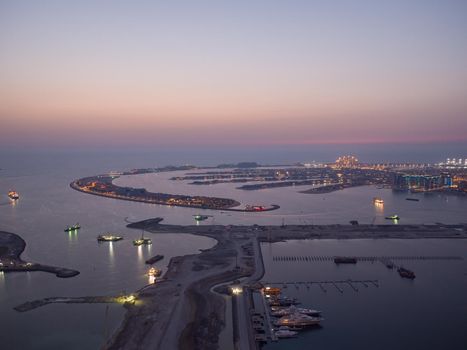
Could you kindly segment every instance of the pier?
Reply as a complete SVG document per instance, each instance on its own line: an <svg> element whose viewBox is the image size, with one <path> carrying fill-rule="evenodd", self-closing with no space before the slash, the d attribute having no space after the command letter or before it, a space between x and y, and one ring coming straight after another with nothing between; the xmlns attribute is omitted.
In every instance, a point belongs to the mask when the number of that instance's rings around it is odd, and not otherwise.
<svg viewBox="0 0 467 350"><path fill-rule="evenodd" d="M122 304L129 303L133 304L136 300L136 296L132 295L108 296L98 296L76 297L51 297L28 302L22 304L13 308L19 312L24 312L32 310L49 304L60 303L118 303Z"/></svg>
<svg viewBox="0 0 467 350"><path fill-rule="evenodd" d="M318 286L322 292L326 293L327 291L326 286L334 287L340 294L345 292L344 286L349 286L354 292L358 292L359 290L358 286L360 285L366 288L370 286L379 287L379 280L358 280L348 279L346 280L323 280L290 282L284 281L285 282L276 281L274 282L262 281L262 284L266 286L280 286L284 289L288 288L288 286L294 286L298 289L301 287L306 287L309 291L313 285Z"/></svg>
<svg viewBox="0 0 467 350"><path fill-rule="evenodd" d="M373 262L377 261L386 262L390 262L394 260L412 261L419 260L425 261L426 260L436 260L440 261L453 260L463 260L463 258L459 256L351 256L351 258L355 259L362 262ZM338 256L273 256L273 262L323 262L333 261Z"/></svg>

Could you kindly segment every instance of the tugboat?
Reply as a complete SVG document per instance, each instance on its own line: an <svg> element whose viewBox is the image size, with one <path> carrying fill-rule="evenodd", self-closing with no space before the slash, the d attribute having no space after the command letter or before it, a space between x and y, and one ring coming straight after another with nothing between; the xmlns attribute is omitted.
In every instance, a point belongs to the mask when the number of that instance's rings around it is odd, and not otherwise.
<svg viewBox="0 0 467 350"><path fill-rule="evenodd" d="M197 215L193 215L194 219L197 221L203 221L209 218L210 217L206 215L202 215L198 214Z"/></svg>
<svg viewBox="0 0 467 350"><path fill-rule="evenodd" d="M76 223L76 224L71 226L67 226L64 230L64 232L73 232L78 230L82 227L78 224L80 223Z"/></svg>
<svg viewBox="0 0 467 350"><path fill-rule="evenodd" d="M397 271L401 277L411 279L415 279L416 276L415 275L413 271L406 269L402 267L399 267Z"/></svg>
<svg viewBox="0 0 467 350"><path fill-rule="evenodd" d="M110 234L109 232L108 234L100 235L97 237L97 241L102 242L109 242L118 241L123 239L123 237Z"/></svg>
<svg viewBox="0 0 467 350"><path fill-rule="evenodd" d="M397 215L390 215L392 216L385 217L385 219L390 220L400 220L400 217Z"/></svg>
<svg viewBox="0 0 467 350"><path fill-rule="evenodd" d="M15 200L19 199L19 194L15 191L9 191L8 193L8 197L13 200Z"/></svg>

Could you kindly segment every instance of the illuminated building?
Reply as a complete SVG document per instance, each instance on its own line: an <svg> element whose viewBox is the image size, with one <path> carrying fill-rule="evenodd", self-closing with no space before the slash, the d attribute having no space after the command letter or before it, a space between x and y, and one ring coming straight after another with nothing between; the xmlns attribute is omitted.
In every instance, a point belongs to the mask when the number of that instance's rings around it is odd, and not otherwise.
<svg viewBox="0 0 467 350"><path fill-rule="evenodd" d="M354 168L358 167L358 160L355 156L349 155L345 155L347 156L342 156L338 158L335 162L335 166L339 168Z"/></svg>

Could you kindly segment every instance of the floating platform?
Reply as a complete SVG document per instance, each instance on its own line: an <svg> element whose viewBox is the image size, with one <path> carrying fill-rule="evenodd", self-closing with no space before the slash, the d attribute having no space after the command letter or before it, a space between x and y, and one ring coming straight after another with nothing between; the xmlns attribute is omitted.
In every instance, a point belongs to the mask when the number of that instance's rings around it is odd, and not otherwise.
<svg viewBox="0 0 467 350"><path fill-rule="evenodd" d="M163 259L165 257L162 255L156 255L150 258L145 261L146 264L153 264Z"/></svg>

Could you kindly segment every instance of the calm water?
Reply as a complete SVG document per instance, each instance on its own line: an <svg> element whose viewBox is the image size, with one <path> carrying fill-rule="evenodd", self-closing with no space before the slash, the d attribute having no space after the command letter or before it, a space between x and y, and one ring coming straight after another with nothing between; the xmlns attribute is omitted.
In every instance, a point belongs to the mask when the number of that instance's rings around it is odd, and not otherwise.
<svg viewBox="0 0 467 350"><path fill-rule="evenodd" d="M309 288L290 286L283 290L286 295L296 297L302 302L302 306L321 310L325 319L322 323L322 328L301 332L298 338L282 340L264 347L265 350L284 349L425 349L465 349L467 344L467 303L465 297L467 293L467 240L359 240L321 240L293 241L271 244L263 244L262 248L266 269L264 281L276 282L293 281L344 280L350 279L357 280L379 279L379 288L358 286L358 293L344 284L342 293L330 285L326 286L326 294L316 284ZM407 261L402 264L416 273L416 280L401 279L396 270L388 270L383 264L359 262L355 265L336 265L332 262L283 262L273 261L272 257L282 255L306 256L311 255L355 255L359 256L402 255L455 255L463 257L463 261Z"/></svg>
<svg viewBox="0 0 467 350"><path fill-rule="evenodd" d="M121 321L125 309L113 304L107 310L105 305L51 305L21 314L12 310L13 306L34 299L53 296L105 295L136 290L148 282L144 260L151 255L164 254L166 258L157 266L164 267L172 256L194 253L213 244L212 239L172 234L152 236L154 244L150 247L135 248L130 241L142 233L126 228L124 219L135 220L158 216L164 217L166 223L193 224L192 216L197 210L119 201L83 194L70 189L69 182L75 178L97 174L112 170L125 170L137 167L162 166L173 162L148 154L138 156L113 153L103 156L56 155L48 157L38 156L24 156L15 158L0 156L0 230L18 233L26 240L27 246L23 259L77 269L82 273L75 278L63 279L41 272L0 274L0 344L6 349L96 349ZM405 202L406 195L369 187L356 188L325 195L308 195L296 193L300 188L273 189L250 192L236 190L232 183L209 186L194 186L166 180L177 173L125 176L116 181L121 184L174 193L203 194L230 197L247 204L281 204L281 210L268 213L232 213L208 212L214 217L201 224L221 223L226 224L280 224L283 218L287 223L346 223L350 220L383 223L385 215L397 213L402 217L401 223L427 223L439 221L449 223L466 222L467 198L440 195L420 196L421 202ZM126 240L110 244L98 244L95 239L97 235L109 231L125 235ZM383 298L385 302L396 304L405 294L393 299L385 293L390 289L381 287L373 298ZM461 306L455 298L442 298L445 310L456 310ZM9 189L16 189L22 196L14 207L5 195ZM63 227L79 221L83 228L76 234L63 233ZM335 322L331 309L325 302L315 304L326 311L327 322ZM371 267L372 277L381 278L387 272L383 266ZM374 208L371 199L376 196L382 197L385 201L384 209ZM328 303L335 303L343 298L362 298L365 293L345 294ZM343 241L330 243L330 250L356 243ZM411 249L425 250L427 244L410 241ZM451 292L446 283L434 283L439 278L425 279ZM436 270L444 265L424 263ZM371 245L354 249L375 250ZM421 274L416 280L417 286L424 281ZM320 271L326 272L326 264L317 266ZM394 332L402 332L401 327L392 325ZM352 273L365 272L360 265ZM378 309L383 319L386 309ZM430 318L440 310L429 311ZM446 279L443 268L438 275ZM390 247L398 252L401 246ZM318 265L309 265L310 272ZM407 283L399 280L392 274L397 283ZM443 324L455 326L443 319ZM339 310L344 316L345 308Z"/></svg>

